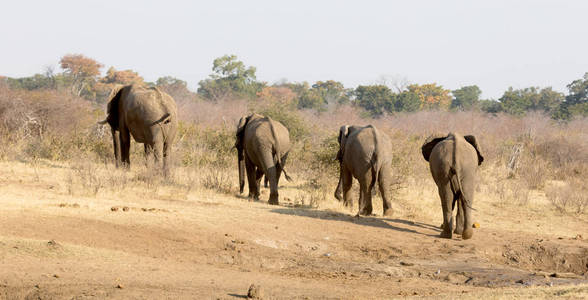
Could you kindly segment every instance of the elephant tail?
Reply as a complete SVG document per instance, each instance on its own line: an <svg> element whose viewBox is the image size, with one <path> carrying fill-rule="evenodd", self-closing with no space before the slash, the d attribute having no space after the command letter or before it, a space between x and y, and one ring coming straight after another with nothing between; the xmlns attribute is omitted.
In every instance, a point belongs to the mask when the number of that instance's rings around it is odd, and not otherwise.
<svg viewBox="0 0 588 300"><path fill-rule="evenodd" d="M457 163L457 158L459 154L458 151L458 138L456 134L450 132L449 136L453 136L453 147L452 164L450 170L450 181L451 187L455 195L459 191L459 197L454 197L452 204L452 210L454 209L456 201L463 201L463 204L474 211L477 211L471 205L471 199L467 199L463 193L462 186L461 182L462 180L460 172L461 171Z"/></svg>
<svg viewBox="0 0 588 300"><path fill-rule="evenodd" d="M275 131L275 128L273 120L269 117L267 117L269 124L272 136L275 142L274 146L274 150L275 154L274 160L277 166L279 166L282 171L283 172L286 179L287 180L291 182L292 178L288 175L284 167L284 165L282 159L283 156L282 151L278 137Z"/></svg>
<svg viewBox="0 0 588 300"><path fill-rule="evenodd" d="M370 162L370 164L372 172L372 181L370 186L373 187L378 181L379 173L381 169L381 160L378 154L379 150L379 132L374 126L370 125L366 126L373 129L374 149Z"/></svg>

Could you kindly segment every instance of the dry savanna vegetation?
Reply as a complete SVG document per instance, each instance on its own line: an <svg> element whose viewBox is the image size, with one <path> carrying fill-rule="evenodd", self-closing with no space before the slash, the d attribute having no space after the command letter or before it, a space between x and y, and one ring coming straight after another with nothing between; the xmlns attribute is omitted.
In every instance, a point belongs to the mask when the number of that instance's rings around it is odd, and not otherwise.
<svg viewBox="0 0 588 300"><path fill-rule="evenodd" d="M208 101L189 93L175 93L180 117L179 135L173 149L171 174L165 178L160 171L146 168L142 145L132 143L130 171L114 168L110 130L95 123L104 118L104 102L84 96L85 84L81 78L68 88L22 89L0 82L0 219L0 298L80 299L85 298L244 298L251 283L268 299L289 298L384 298L407 297L438 299L549 299L556 297L575 299L588 297L588 119L578 116L562 122L541 111L519 115L497 112L428 109L374 116L352 103L340 103L319 109L292 109L289 104L293 97L288 90L272 89L251 98L232 94ZM470 241L439 239L442 217L439 196L419 147L430 133L452 131L477 136L486 159L480 168L473 216L479 225ZM376 216L355 218L357 207L349 211L332 197L338 180L338 165L335 161L338 127L344 124L374 125L393 138L393 217L381 217L380 197L373 198ZM293 145L285 167L295 180L280 182L280 206L266 205L270 190L262 189L261 202L251 202L239 193L236 151L233 147L237 119L250 112L259 112L280 121L289 129ZM127 72L134 82L137 74Z"/></svg>

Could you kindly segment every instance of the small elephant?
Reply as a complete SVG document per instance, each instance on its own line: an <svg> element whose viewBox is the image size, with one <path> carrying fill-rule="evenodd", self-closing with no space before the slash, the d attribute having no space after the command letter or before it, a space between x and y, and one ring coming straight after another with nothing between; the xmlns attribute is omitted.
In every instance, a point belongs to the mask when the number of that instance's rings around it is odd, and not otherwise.
<svg viewBox="0 0 588 300"><path fill-rule="evenodd" d="M340 163L340 176L338 185L334 195L339 201L343 200L345 206L350 207L354 204L350 192L352 186L353 176L359 181L360 186L359 209L359 215L371 215L373 210L371 197L374 185L378 183L383 202L383 214L387 216L392 214L389 189L392 171L391 158L391 142L388 136L371 125L365 126L366 127L345 125L340 128L338 140L340 148L337 154L337 159Z"/></svg>
<svg viewBox="0 0 588 300"><path fill-rule="evenodd" d="M130 135L136 142L144 144L146 159L153 155L157 164L163 156L163 167L167 173L172 144L177 133L178 125L176 104L172 97L154 87L147 88L139 85L116 86L111 92L107 108L107 118L98 124L110 124L116 165L118 167L121 162L123 166L130 167Z"/></svg>
<svg viewBox="0 0 588 300"><path fill-rule="evenodd" d="M421 149L424 159L429 162L432 176L437 186L441 201L443 213L443 230L441 234L441 238L452 238L453 220L452 212L457 202L457 224L454 233L461 235L463 239L469 239L473 236L472 222L472 207L474 198L475 180L478 166L484 161L479 145L475 137L471 135L462 136L456 133L450 133L446 135L432 135L426 140Z"/></svg>
<svg viewBox="0 0 588 300"><path fill-rule="evenodd" d="M247 171L247 175L249 190L249 198L259 200L261 176L265 175L268 180L270 185L270 195L269 204L275 205L279 204L278 195L278 185L281 174L283 172L287 180L291 180L284 169L284 167L290 148L289 130L281 124L281 123L258 114L251 114L240 119L237 129L235 146L238 153L238 161L240 193L243 193L245 181L245 171Z"/></svg>

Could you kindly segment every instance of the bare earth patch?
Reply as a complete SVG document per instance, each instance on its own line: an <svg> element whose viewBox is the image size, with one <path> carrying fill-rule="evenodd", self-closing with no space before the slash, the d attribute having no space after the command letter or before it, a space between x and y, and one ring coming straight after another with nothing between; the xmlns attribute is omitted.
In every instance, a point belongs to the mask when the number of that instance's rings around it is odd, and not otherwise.
<svg viewBox="0 0 588 300"><path fill-rule="evenodd" d="M85 194L81 187L67 187L68 168L41 165L33 173L28 165L14 162L2 162L0 168L0 299L60 299L83 298L133 299L156 298L183 299L238 299L261 294L264 299L341 299L414 297L436 299L476 299L588 297L588 240L584 236L588 222L583 218L543 211L542 218L532 218L533 212L516 211L481 202L477 214L480 225L471 240L463 241L458 237L448 240L438 238L440 215L432 211L430 217L399 203L408 203L418 198L438 212L436 195L429 192L430 186L418 194L402 194L394 205L399 206L394 217L354 217L354 212L339 208L336 203L317 209L286 201L280 206L271 206L261 202L250 202L240 197L171 184L163 187L101 189ZM299 199L296 183L284 183L283 198ZM261 198L267 202L267 192ZM563 225L550 227L546 223Z"/></svg>

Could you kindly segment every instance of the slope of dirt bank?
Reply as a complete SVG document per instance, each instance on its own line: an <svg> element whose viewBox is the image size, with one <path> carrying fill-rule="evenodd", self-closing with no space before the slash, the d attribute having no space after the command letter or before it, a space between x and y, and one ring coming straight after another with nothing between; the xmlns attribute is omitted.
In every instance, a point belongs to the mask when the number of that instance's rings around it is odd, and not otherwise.
<svg viewBox="0 0 588 300"><path fill-rule="evenodd" d="M463 241L458 237L451 240L438 239L438 224L408 220L402 217L354 217L351 212L309 209L253 203L232 195L222 195L202 190L194 190L180 196L155 194L151 197L133 190L120 191L110 196L81 196L69 193L63 183L68 171L56 166L46 166L34 172L19 163L1 163L0 168L0 298L69 299L101 298L118 299L170 298L237 299L245 297L250 283L263 286L267 298L329 299L350 298L388 298L409 296L435 298L474 297L495 295L499 298L520 295L536 298L557 296L588 297L588 240L572 233L567 235L539 234L483 227L476 230L473 240ZM567 222L577 222L575 228L588 228L584 221L571 218Z"/></svg>

